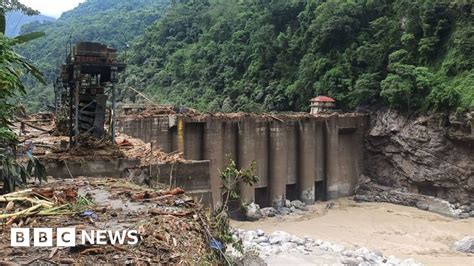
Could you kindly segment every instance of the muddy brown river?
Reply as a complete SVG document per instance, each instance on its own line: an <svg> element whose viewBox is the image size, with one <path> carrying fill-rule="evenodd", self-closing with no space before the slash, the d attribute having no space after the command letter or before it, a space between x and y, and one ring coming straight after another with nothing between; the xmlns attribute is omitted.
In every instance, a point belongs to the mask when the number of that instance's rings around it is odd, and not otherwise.
<svg viewBox="0 0 474 266"><path fill-rule="evenodd" d="M474 265L474 255L457 252L451 249L452 243L468 235L474 235L474 218L457 220L414 208L384 203L357 203L349 199L335 200L333 208L326 208L328 203L319 203L310 207L310 211L299 214L294 214L282 217L269 218L255 222L244 222L232 221L232 226L247 230L261 229L268 233L278 230L285 231L291 234L301 236L309 236L314 239L319 239L351 247L366 247L373 250L377 250L388 256L393 255L401 259L412 258L426 265Z"/></svg>

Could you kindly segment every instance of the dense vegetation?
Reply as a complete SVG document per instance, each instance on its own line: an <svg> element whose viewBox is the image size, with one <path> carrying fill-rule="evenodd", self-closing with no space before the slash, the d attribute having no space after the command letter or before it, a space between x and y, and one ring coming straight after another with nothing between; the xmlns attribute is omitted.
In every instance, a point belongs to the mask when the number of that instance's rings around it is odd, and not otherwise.
<svg viewBox="0 0 474 266"><path fill-rule="evenodd" d="M341 108L350 109L360 106L389 106L407 111L441 110L474 107L474 21L471 4L466 1L455 2L424 0L363 0L359 1L341 0L291 0L258 0L222 1L193 0L174 5L164 18L147 29L134 45L130 60L131 64L124 85L143 90L162 102L191 105L203 110L216 111L256 111L307 110L309 98L319 94L327 94L337 99Z"/></svg>
<svg viewBox="0 0 474 266"><path fill-rule="evenodd" d="M7 12L18 11L26 15L37 15L37 12L23 5L17 0L0 1L0 179L2 182L2 188L0 194L14 191L16 186L26 184L27 179L33 176L41 181L46 179L46 174L44 166L29 152L27 163L17 160L17 147L19 144L17 137L10 128L17 108L11 102L11 98L16 95L25 93L25 87L22 81L22 77L29 74L42 83L44 83L41 73L36 68L25 59L14 51L13 47L18 44L24 43L43 36L44 34L40 32L36 32L11 38L5 36L7 26L5 16Z"/></svg>
<svg viewBox="0 0 474 266"><path fill-rule="evenodd" d="M87 0L76 8L64 13L56 22L36 22L22 26L22 33L37 31L45 32L45 37L21 46L18 52L35 63L44 74L49 86L43 86L32 80L28 81L30 88L26 96L18 100L32 111L44 110L47 103L51 104L53 97L52 81L56 78L59 67L65 61L66 44L70 42L89 41L101 42L124 51L135 38L143 33L146 27L152 24L162 15L168 4L168 0L91 0Z"/></svg>
<svg viewBox="0 0 474 266"><path fill-rule="evenodd" d="M412 0L194 0L139 0L127 1L105 0L88 0L53 23L34 23L23 27L23 32L44 31L47 36L22 48L20 52L38 64L50 82L54 77L59 64L64 58L65 45L71 35L72 41L99 41L127 52L128 70L122 77L123 101L135 101L140 99L129 87L142 91L155 98L158 102L185 105L208 111L307 111L309 99L318 94L326 94L337 99L340 108L350 110L359 106L381 107L388 106L409 112L424 111L456 111L474 107L474 30L473 5L466 1ZM31 83L32 88L25 101L31 110L39 111L52 96L52 89ZM167 10L168 2L173 3Z"/></svg>

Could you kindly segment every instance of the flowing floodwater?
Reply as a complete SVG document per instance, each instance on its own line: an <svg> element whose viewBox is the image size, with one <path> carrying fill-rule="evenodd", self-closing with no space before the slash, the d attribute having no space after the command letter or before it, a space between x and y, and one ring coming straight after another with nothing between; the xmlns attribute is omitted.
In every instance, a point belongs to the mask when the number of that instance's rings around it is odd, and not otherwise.
<svg viewBox="0 0 474 266"><path fill-rule="evenodd" d="M349 247L364 247L382 252L386 256L393 255L402 259L412 258L426 265L474 265L474 255L457 252L451 248L454 242L468 235L474 235L474 218L458 220L410 207L381 203L357 203L349 199L334 200L334 204L321 203L311 206L309 211L298 214L269 218L255 222L246 222L232 221L232 227L248 230L261 229L269 233L279 230L298 236L308 236L314 239L319 239L343 245ZM317 261L317 255L305 258L300 255L293 257L286 255L286 261L291 262L311 263ZM271 264L278 264L285 263L285 256L279 256L277 260L266 260Z"/></svg>

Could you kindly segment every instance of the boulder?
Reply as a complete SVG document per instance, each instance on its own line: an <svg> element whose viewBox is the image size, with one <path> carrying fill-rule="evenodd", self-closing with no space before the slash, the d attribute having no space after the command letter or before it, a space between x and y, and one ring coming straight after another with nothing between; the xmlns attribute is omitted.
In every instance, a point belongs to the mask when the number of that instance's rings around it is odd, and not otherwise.
<svg viewBox="0 0 474 266"><path fill-rule="evenodd" d="M458 251L466 253L474 253L474 236L467 236L462 239L454 243L454 244L453 248Z"/></svg>
<svg viewBox="0 0 474 266"><path fill-rule="evenodd" d="M278 211L279 213L279 214L283 215L287 215L291 213L291 210L289 208L285 207L281 207L281 209L280 207Z"/></svg>
<svg viewBox="0 0 474 266"><path fill-rule="evenodd" d="M429 205L423 202L417 202L416 205L417 208L423 210L427 210L429 209Z"/></svg>
<svg viewBox="0 0 474 266"><path fill-rule="evenodd" d="M344 257L344 256L340 258L340 260L342 264L347 265L354 266L359 265L360 261L355 258L349 257Z"/></svg>
<svg viewBox="0 0 474 266"><path fill-rule="evenodd" d="M291 202L291 206L297 209L303 210L304 209L306 205L302 202L299 200L294 200L292 201Z"/></svg>
<svg viewBox="0 0 474 266"><path fill-rule="evenodd" d="M303 245L305 244L305 240L303 239L293 235L292 237L291 235L290 242L292 242L298 245Z"/></svg>
<svg viewBox="0 0 474 266"><path fill-rule="evenodd" d="M267 208L263 208L260 210L262 215L265 217L273 217L277 215L278 213L278 212L275 208L271 207L265 207Z"/></svg>
<svg viewBox="0 0 474 266"><path fill-rule="evenodd" d="M269 236L269 240L270 244L282 244L290 241L291 236L287 233L282 231L275 231Z"/></svg>
<svg viewBox="0 0 474 266"><path fill-rule="evenodd" d="M259 244L268 242L269 240L269 238L265 236L259 236L255 238L254 241L254 242Z"/></svg>
<svg viewBox="0 0 474 266"><path fill-rule="evenodd" d="M257 233L255 231L251 230L250 230L246 232L245 233L243 237L243 241L247 241L249 242L253 240L253 239L257 237Z"/></svg>
<svg viewBox="0 0 474 266"><path fill-rule="evenodd" d="M246 215L247 220L252 221L256 221L262 218L262 214L259 205L252 202L252 203L247 206Z"/></svg>
<svg viewBox="0 0 474 266"><path fill-rule="evenodd" d="M286 242L281 244L281 249L284 251L288 251L296 248L297 246L297 244L295 243L290 242Z"/></svg>

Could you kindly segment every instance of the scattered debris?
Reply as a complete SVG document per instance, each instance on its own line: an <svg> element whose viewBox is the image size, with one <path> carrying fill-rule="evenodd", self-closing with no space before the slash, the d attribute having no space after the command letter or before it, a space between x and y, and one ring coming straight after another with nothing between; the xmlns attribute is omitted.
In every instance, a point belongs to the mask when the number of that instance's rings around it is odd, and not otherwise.
<svg viewBox="0 0 474 266"><path fill-rule="evenodd" d="M214 263L211 246L219 246L208 233L210 219L205 215L202 206L192 200L179 188L168 190L154 190L138 186L122 180L114 179L90 179L80 178L57 181L28 190L16 192L0 197L2 215L0 231L0 255L5 263L24 263L31 260L36 263L59 264L134 264L138 263L157 264L199 264ZM10 230L14 227L29 227L33 228L48 227L56 228L63 227L74 227L78 230L137 230L140 242L136 245L120 245L109 242L105 245L79 243L74 247L67 248L59 247L38 247L20 248L10 247ZM147 200L134 200L135 195L151 195Z"/></svg>

